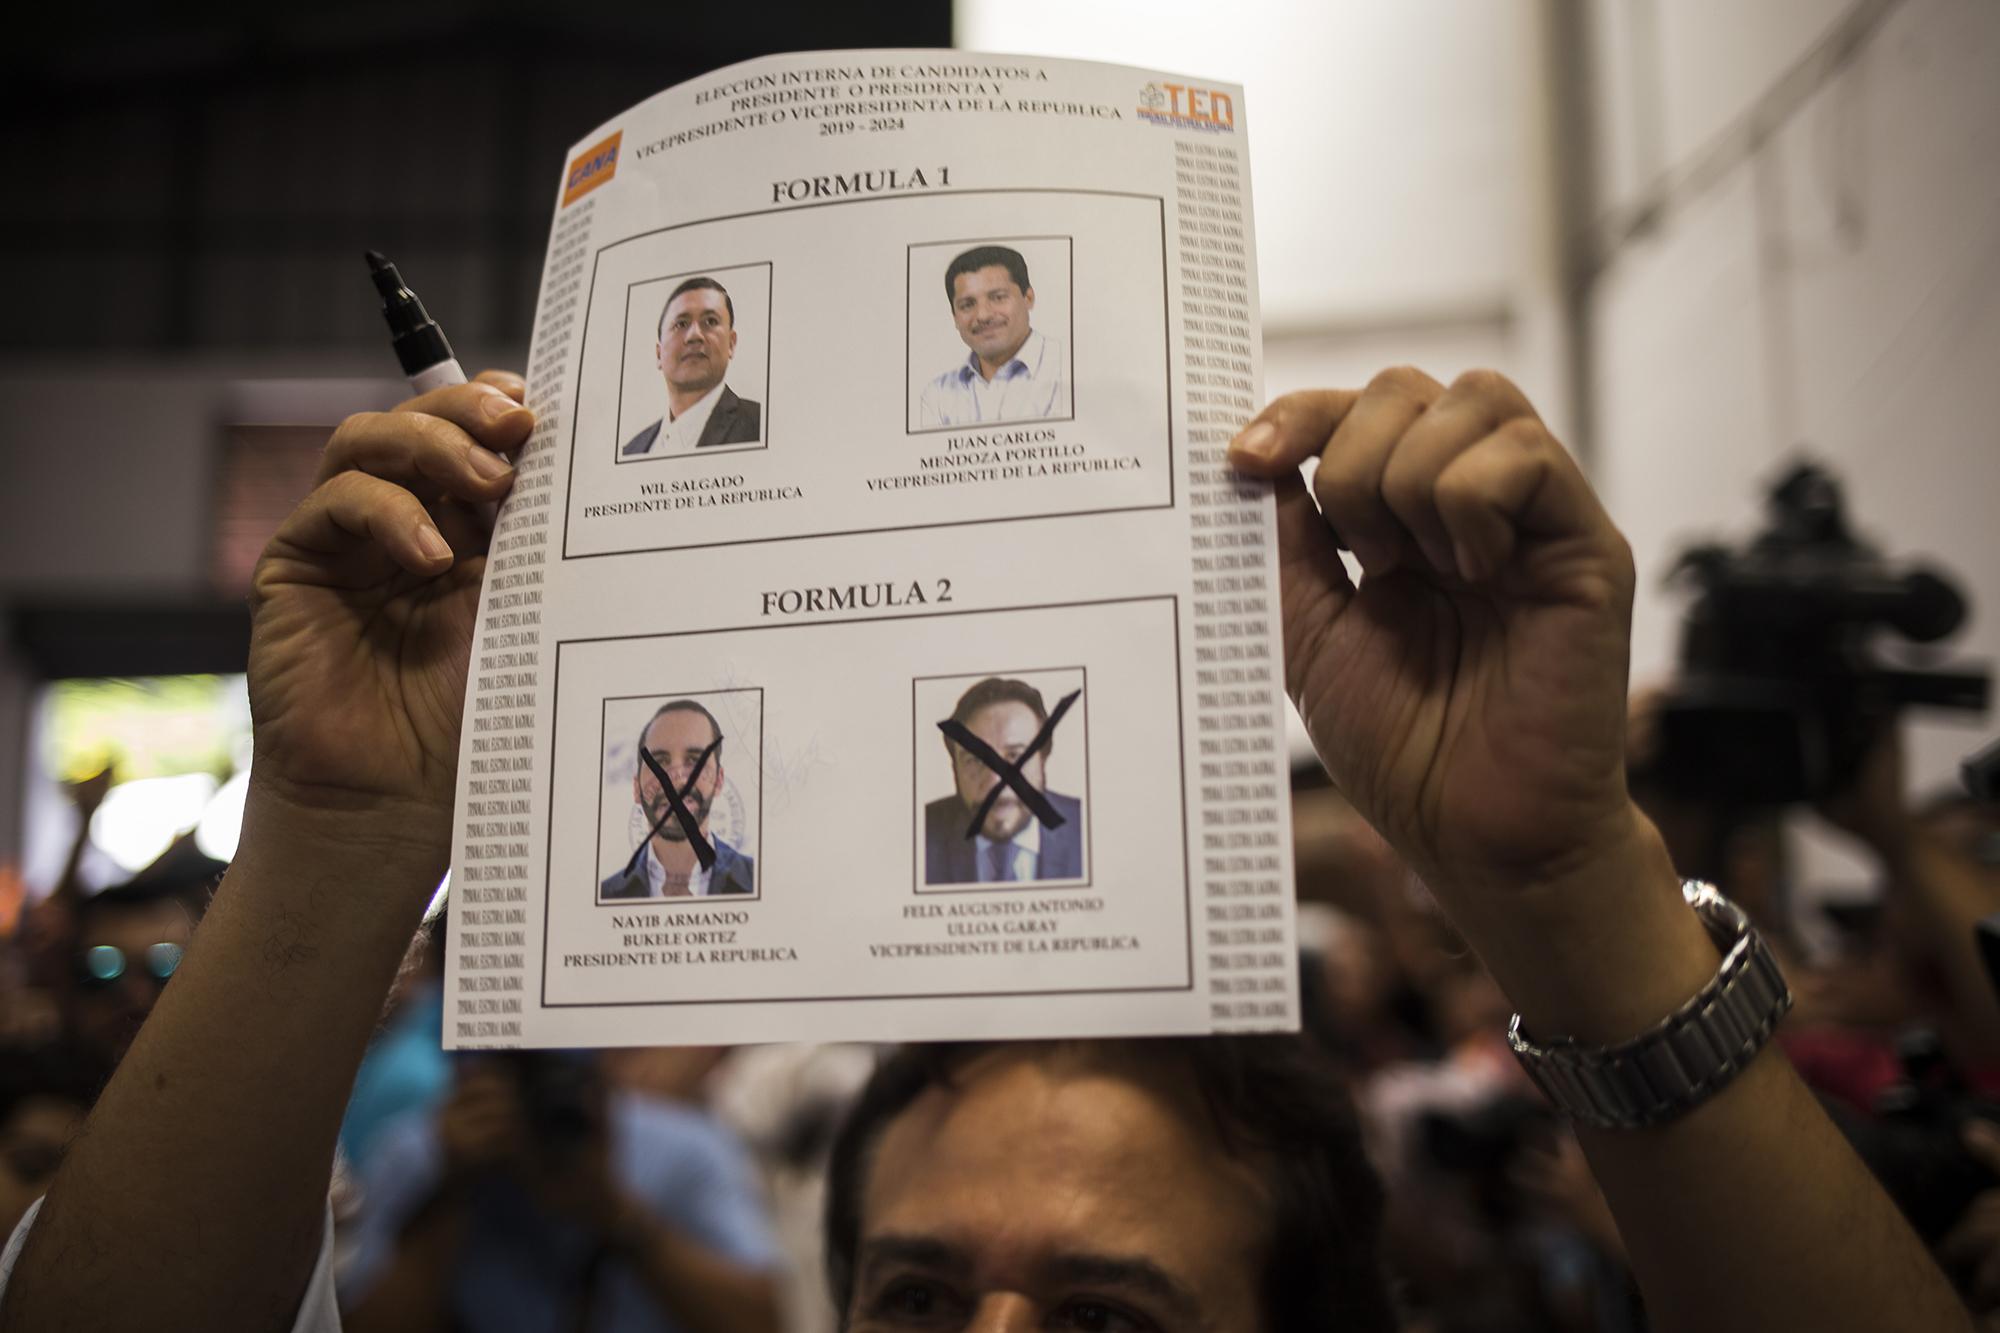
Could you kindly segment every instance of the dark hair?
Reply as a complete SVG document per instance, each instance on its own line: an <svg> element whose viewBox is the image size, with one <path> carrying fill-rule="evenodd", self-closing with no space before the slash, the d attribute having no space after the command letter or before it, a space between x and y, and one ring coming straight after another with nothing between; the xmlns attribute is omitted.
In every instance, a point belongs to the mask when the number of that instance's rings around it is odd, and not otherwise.
<svg viewBox="0 0 2000 1333"><path fill-rule="evenodd" d="M1366 1157L1348 1088L1324 1054L1300 1036L1217 1036L1061 1043L1114 1064L1121 1061L1158 1068L1178 1067L1193 1085L1225 1153L1259 1164L1270 1204L1270 1245L1259 1280L1262 1326L1268 1330L1344 1329L1364 1333L1394 1333L1397 1324L1379 1252L1384 1190ZM932 1087L951 1088L964 1067L1002 1042L899 1047L880 1064L855 1103L833 1146L827 1177L825 1269L831 1296L844 1326L852 1300L862 1226L861 1203L876 1146L889 1123Z"/></svg>
<svg viewBox="0 0 2000 1333"><path fill-rule="evenodd" d="M950 719L962 725L981 710L999 703L1014 702L1028 707L1040 721L1046 721L1047 711L1041 692L1022 680L988 677L977 682L963 693L954 707Z"/></svg>
<svg viewBox="0 0 2000 1333"><path fill-rule="evenodd" d="M715 743L714 758L719 762L721 758L723 733L718 721L708 709L693 699L676 699L661 705L642 727L635 746L635 773L644 773L644 764L639 752L644 747L646 734L650 731L651 726L662 717L673 712L693 712L699 714L709 722Z"/></svg>
<svg viewBox="0 0 2000 1333"><path fill-rule="evenodd" d="M687 278L672 291L663 306L656 328L656 337L663 335L667 312L678 297L692 290L715 290L723 295L732 329L735 321L733 301L726 289L714 279L705 275Z"/></svg>
<svg viewBox="0 0 2000 1333"><path fill-rule="evenodd" d="M1009 247L989 244L975 247L960 254L952 260L945 273L944 282L949 304L955 304L955 278L962 274L974 273L981 269L994 266L1004 267L1023 294L1032 289L1024 257L1017 251Z"/></svg>
<svg viewBox="0 0 2000 1333"><path fill-rule="evenodd" d="M165 904L180 907L193 925L206 903L206 890L216 877L211 872L194 881L178 875L152 875L148 873L126 883L112 886L77 900L73 915L73 928L79 939L88 932L100 917L122 911L146 910Z"/></svg>

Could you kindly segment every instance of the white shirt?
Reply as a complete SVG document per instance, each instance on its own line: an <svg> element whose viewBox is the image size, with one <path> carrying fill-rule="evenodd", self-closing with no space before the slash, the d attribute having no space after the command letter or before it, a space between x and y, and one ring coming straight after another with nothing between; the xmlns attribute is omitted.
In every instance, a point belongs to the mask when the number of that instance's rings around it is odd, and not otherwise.
<svg viewBox="0 0 2000 1333"><path fill-rule="evenodd" d="M663 890L666 872L655 856L650 838L645 847L644 861L650 888L650 897L669 897ZM687 886L688 896L700 897L709 895L711 870L701 867L698 860L690 875Z"/></svg>
<svg viewBox="0 0 2000 1333"><path fill-rule="evenodd" d="M1040 822L1031 815L1011 840L997 843L981 834L975 837L975 869L978 882L1002 882L1001 878L993 874L992 847L1006 848L1012 860L1013 872L1012 879L1016 881L1033 881L1036 877L1040 851Z"/></svg>
<svg viewBox="0 0 2000 1333"><path fill-rule="evenodd" d="M1032 329L1015 356L996 370L990 382L981 374L977 353L969 353L966 361L937 377L924 388L920 401L920 428L953 427L995 422L1061 418L1071 415L1071 401L1062 343Z"/></svg>
<svg viewBox="0 0 2000 1333"><path fill-rule="evenodd" d="M695 451L703 432L719 400L724 384L720 382L676 418L670 413L663 416L659 430L647 449L635 456Z"/></svg>

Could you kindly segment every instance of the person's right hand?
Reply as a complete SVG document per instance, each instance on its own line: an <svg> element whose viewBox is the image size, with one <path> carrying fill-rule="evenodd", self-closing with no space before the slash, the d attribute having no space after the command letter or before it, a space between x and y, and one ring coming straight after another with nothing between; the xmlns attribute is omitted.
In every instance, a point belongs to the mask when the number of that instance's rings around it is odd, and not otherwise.
<svg viewBox="0 0 2000 1333"><path fill-rule="evenodd" d="M485 514L511 487L514 472L505 457L525 443L534 419L520 403L526 387L516 375L488 371L475 383L435 390L386 413L363 413L345 420L328 442L315 489L272 537L253 575L249 688L255 735L253 785L304 810L368 815L394 811L398 829L441 845L449 820L470 644L490 527Z"/></svg>

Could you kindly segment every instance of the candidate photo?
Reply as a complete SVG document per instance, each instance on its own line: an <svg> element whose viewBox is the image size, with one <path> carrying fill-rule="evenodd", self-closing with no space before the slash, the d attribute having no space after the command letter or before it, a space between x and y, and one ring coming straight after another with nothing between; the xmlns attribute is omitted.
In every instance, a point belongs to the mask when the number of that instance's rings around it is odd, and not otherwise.
<svg viewBox="0 0 2000 1333"><path fill-rule="evenodd" d="M935 722L934 735L941 734L952 791L927 801L922 810L924 885L1002 885L1081 880L1085 875L1084 805L1081 796L1056 789L1049 779L1053 757L1069 745L1081 761L1081 718L1062 724L1082 695L1080 687L1053 699L1027 680L992 676L975 681L958 696L949 717ZM1068 771L1080 776L1081 762L1071 762ZM1081 681L1081 671L1061 673Z"/></svg>
<svg viewBox="0 0 2000 1333"><path fill-rule="evenodd" d="M628 857L599 883L599 901L659 898L755 895L755 858L724 835L729 828L742 828L741 800L727 777L732 754L722 723L708 706L693 698L676 698L657 705L632 742L629 797L631 806L622 826L638 833ZM607 742L608 761L615 764L624 754ZM755 767L758 749L753 740L744 761Z"/></svg>
<svg viewBox="0 0 2000 1333"><path fill-rule="evenodd" d="M1068 419L1073 415L1069 360L1069 243L1067 238L1042 238L1015 244L987 243L954 248L943 270L943 296L952 331L959 345L943 368L932 373L917 394L912 430L958 429L984 424ZM944 359L939 321L932 318L923 340L912 329L912 359L925 349L931 358ZM912 247L912 295L933 268L935 246ZM1058 301L1040 301L1028 258L1031 250L1044 279L1057 287Z"/></svg>
<svg viewBox="0 0 2000 1333"><path fill-rule="evenodd" d="M642 390L635 400L658 415L623 441L617 461L626 462L758 444L764 439L762 403L731 388L732 366L745 348L739 325L739 307L729 288L715 276L703 274L685 278L671 288L658 310L651 356L655 390ZM757 350L755 383L763 383L761 346Z"/></svg>

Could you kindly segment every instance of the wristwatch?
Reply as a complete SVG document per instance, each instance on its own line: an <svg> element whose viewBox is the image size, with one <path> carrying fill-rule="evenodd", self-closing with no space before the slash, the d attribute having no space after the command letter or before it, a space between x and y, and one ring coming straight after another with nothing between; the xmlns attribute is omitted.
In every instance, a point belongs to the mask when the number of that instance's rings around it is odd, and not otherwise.
<svg viewBox="0 0 2000 1333"><path fill-rule="evenodd" d="M1724 954L1718 973L1690 1000L1649 1031L1614 1046L1589 1047L1565 1037L1540 1042L1528 1035L1517 1012L1508 1029L1508 1044L1533 1081L1565 1117L1593 1128L1636 1128L1664 1123L1685 1114L1728 1084L1756 1056L1791 1005L1793 997L1769 949L1742 910L1705 882L1688 880L1682 891Z"/></svg>

